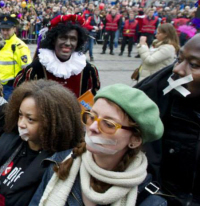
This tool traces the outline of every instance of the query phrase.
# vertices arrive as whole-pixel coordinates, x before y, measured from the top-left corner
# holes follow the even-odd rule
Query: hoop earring
[[[133,143],[129,143],[129,146],[128,144],[129,148],[133,149],[134,148],[134,144]]]

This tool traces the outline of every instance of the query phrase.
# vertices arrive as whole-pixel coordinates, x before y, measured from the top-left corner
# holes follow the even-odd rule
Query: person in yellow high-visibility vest
[[[4,46],[0,51],[0,79],[1,83],[3,86],[3,91],[4,97],[7,101],[9,97],[13,90],[13,83],[14,79],[18,73],[32,61],[30,51],[27,45],[15,35],[16,26],[19,22],[18,21],[15,17],[15,15],[5,15],[0,17],[0,25],[1,33],[5,41],[5,45]]]

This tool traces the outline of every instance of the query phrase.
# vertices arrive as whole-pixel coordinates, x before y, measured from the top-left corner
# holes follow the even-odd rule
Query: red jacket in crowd
[[[93,15],[89,17],[88,18],[86,22],[84,27],[88,30],[90,31],[95,30],[94,27],[95,26],[99,28],[100,29],[102,29],[104,25],[103,24],[101,20],[100,20],[100,16],[99,19],[100,21],[99,24],[96,23],[94,19],[94,15]]]
[[[134,38],[136,42],[137,36],[137,35],[139,27],[138,21],[136,20],[130,21],[129,19],[125,21],[125,24],[123,30],[123,36],[131,37],[135,37]]]
[[[106,28],[105,26],[106,31],[117,31],[118,29],[118,24],[121,18],[121,15],[119,14],[115,15],[114,19],[111,14],[107,14],[106,19]]]
[[[152,20],[151,18],[150,20],[149,17],[145,17],[143,20],[142,31],[141,29],[142,33],[149,33],[154,34],[157,28],[158,24],[158,17],[153,16]]]
[[[90,10],[85,10],[82,15],[82,17],[86,20],[91,16],[93,15],[93,12],[89,11]]]
[[[178,35],[180,35],[180,32],[178,30],[179,26],[186,25],[189,23],[190,19],[184,18],[175,18],[177,19],[173,19],[174,24],[173,22],[173,24],[176,30]]]
[[[134,18],[138,21],[139,27],[139,32],[141,32],[143,23],[143,19],[145,18],[145,15],[138,15]]]

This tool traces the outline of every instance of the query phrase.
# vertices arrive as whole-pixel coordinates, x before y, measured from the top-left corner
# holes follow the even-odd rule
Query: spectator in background
[[[28,20],[30,22],[29,31],[29,37],[30,43],[36,42],[36,32],[35,28],[37,17],[37,15],[34,9],[32,8],[29,13]]]
[[[61,15],[66,15],[67,13],[67,9],[64,5],[61,9]]]
[[[141,36],[140,41],[137,47],[138,48],[138,52],[142,60],[142,69],[140,77],[139,81],[140,80],[141,80],[152,74],[165,67],[171,64],[175,61],[177,54],[179,50],[179,40],[176,31],[173,26],[173,25],[169,23],[166,23],[159,26],[157,32],[156,36],[156,40],[153,43],[153,49],[150,49],[147,44],[147,39],[145,36]]]
[[[122,21],[121,20],[121,26],[117,28],[119,29],[115,32],[114,44],[114,47],[117,48],[118,47],[119,39],[120,35],[121,37],[121,33],[122,27],[121,29],[122,25]],[[118,7],[116,7],[117,13],[118,14],[120,14]],[[127,17],[125,13],[124,16],[126,18],[128,18],[128,11],[127,13]],[[121,17],[122,19],[122,16]]]
[[[138,31],[137,44],[139,40],[141,35],[142,30],[143,20],[145,17],[143,9],[140,9],[138,12],[138,16],[137,14],[135,18],[138,22],[139,28],[138,27]],[[140,57],[138,53],[135,57],[135,58],[139,58]]]
[[[120,28],[121,28],[121,20],[122,22],[121,15],[119,14],[117,14],[117,10],[116,8],[112,8],[111,11],[111,13],[106,15],[106,23],[104,36],[104,40],[102,49],[102,53],[100,54],[105,54],[107,46],[108,41],[109,39],[109,43],[110,53],[112,55],[114,55],[113,48],[114,40],[115,36],[115,32]]]
[[[80,15],[81,17],[82,13],[82,12],[79,6],[76,6],[74,10],[74,14]]]
[[[24,15],[21,20],[22,30],[22,39],[23,39],[27,40],[28,38],[28,33],[30,25],[30,21],[29,23],[27,15]]]
[[[49,13],[43,14],[44,17],[42,23],[42,27],[44,27],[50,22],[51,18]]]
[[[149,48],[150,48],[151,45],[154,39],[155,34],[159,23],[158,17],[155,17],[154,15],[154,11],[155,10],[151,9],[147,12],[147,14],[143,20],[142,29],[141,28],[142,36],[146,36],[147,38],[146,42]]]
[[[182,33],[177,29],[181,26],[189,24],[190,20],[189,18],[184,17],[183,13],[181,12],[180,11],[177,15],[177,18],[173,19],[173,24],[176,30],[178,37],[179,35],[180,45],[183,46],[188,39],[187,40],[187,35],[183,33]]]
[[[136,42],[138,37],[138,33],[139,27],[138,21],[134,18],[134,13],[129,13],[129,19],[126,20],[123,28],[123,38],[121,46],[121,51],[119,55],[120,56],[122,56],[127,42],[128,42],[128,57],[131,57],[131,53],[134,42]]]
[[[74,14],[74,8],[72,6],[68,6],[67,9],[67,15],[72,14]]]
[[[88,7],[87,8],[83,13],[83,15],[82,15],[85,20],[89,19],[87,18],[93,15],[94,9],[94,4],[93,3],[89,3]]]
[[[52,15],[52,19],[58,16],[59,14],[60,16],[60,10],[58,6],[54,6],[52,10],[53,14]]]
[[[85,24],[85,27],[88,31],[89,29],[89,35],[88,39],[86,43],[85,50],[86,53],[88,49],[89,51],[90,61],[92,61],[94,60],[93,53],[93,47],[95,39],[96,39],[97,33],[98,32],[103,29],[103,23],[101,22],[100,15],[99,17],[100,12],[99,8],[95,8],[94,10],[94,14],[92,16],[88,17],[88,18]]]

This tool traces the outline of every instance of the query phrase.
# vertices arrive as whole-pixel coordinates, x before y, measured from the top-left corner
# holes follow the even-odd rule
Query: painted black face
[[[72,30],[68,32],[63,34],[58,35],[58,36],[55,42],[55,53],[58,59],[60,59],[62,61],[67,61],[70,57],[72,53],[76,50],[78,42],[78,32],[76,30]]]

